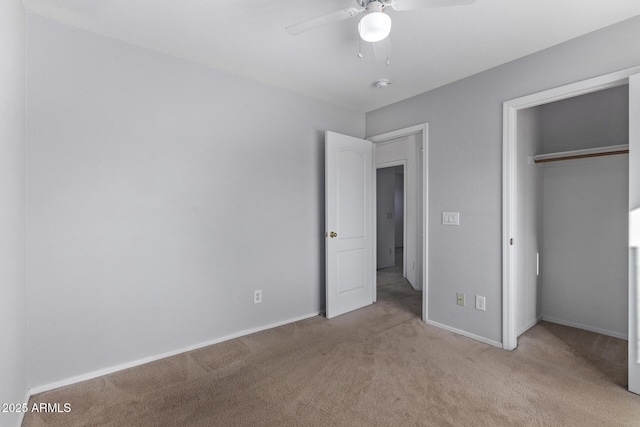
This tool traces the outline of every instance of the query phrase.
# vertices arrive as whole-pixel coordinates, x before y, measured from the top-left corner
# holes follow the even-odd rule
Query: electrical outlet
[[[258,304],[262,302],[262,290],[254,290],[254,304]]]
[[[486,311],[486,301],[484,296],[475,295],[475,307],[477,310]]]
[[[461,306],[465,306],[465,294],[463,293],[457,293],[457,305]]]

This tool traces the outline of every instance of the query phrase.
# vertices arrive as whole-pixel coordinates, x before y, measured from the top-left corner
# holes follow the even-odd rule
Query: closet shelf
[[[625,154],[629,154],[629,147],[628,143],[623,145],[619,145],[604,147],[585,149],[544,154],[532,156],[535,163],[543,163],[568,160],[596,157]]]

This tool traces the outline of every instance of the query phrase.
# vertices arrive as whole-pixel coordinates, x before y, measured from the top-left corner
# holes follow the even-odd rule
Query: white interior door
[[[372,304],[374,280],[373,269],[374,246],[373,219],[373,149],[372,142],[332,132],[326,132],[325,174],[326,238],[326,315],[329,318]]]
[[[628,347],[629,351],[628,370],[628,385],[629,391],[640,394],[640,73],[630,76],[629,83],[629,205],[630,210],[629,239],[630,252],[629,265],[629,328]]]

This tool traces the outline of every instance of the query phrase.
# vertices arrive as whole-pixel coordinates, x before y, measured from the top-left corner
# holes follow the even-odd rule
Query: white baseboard
[[[29,391],[27,399],[31,396],[37,394],[73,384],[102,376],[133,367],[194,350],[233,339],[249,335],[254,333],[299,321],[319,315],[322,312],[315,312],[309,314],[259,327],[242,331],[225,336],[172,351],[156,355],[110,367],[90,372],[52,383],[33,387]]]
[[[628,340],[628,335],[622,333],[610,331],[603,329],[595,327],[561,319],[546,316],[542,316],[542,320],[548,322],[576,328],[585,330],[609,336],[625,340]]]
[[[524,326],[524,327],[517,331],[517,335],[518,337],[531,328],[543,320],[542,317],[543,316],[540,316],[538,317],[528,324]]]
[[[430,325],[446,330],[450,332],[470,338],[480,342],[494,346],[499,348],[503,348],[502,343],[493,340],[465,331],[452,327],[427,319],[423,321]]]

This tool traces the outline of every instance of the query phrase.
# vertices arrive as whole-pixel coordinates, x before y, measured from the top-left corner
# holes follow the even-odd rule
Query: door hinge
[[[513,245],[514,241],[514,239],[512,238],[510,238],[510,245]]]

